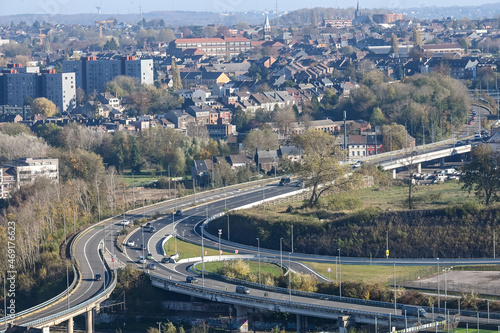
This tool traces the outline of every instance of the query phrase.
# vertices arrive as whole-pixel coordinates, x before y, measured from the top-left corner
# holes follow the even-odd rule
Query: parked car
[[[102,275],[100,273],[96,273],[94,279],[95,281],[99,281],[102,280]]]
[[[153,270],[157,269],[157,268],[156,264],[152,263],[148,263],[147,268],[151,270]]]
[[[135,242],[133,240],[129,240],[127,243],[127,246],[132,247],[136,246],[135,245]]]
[[[130,225],[130,221],[128,220],[123,220],[119,223],[123,226],[127,226]]]
[[[189,283],[198,283],[198,279],[196,277],[192,276],[187,276],[186,278],[186,282]]]
[[[246,294],[250,294],[250,289],[248,287],[242,286],[236,286],[236,291],[237,293]]]

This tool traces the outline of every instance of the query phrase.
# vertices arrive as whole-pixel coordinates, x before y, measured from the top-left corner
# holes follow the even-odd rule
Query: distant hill
[[[264,14],[260,12],[223,13],[184,11],[154,11],[142,14],[147,21],[163,19],[167,26],[192,25],[222,24],[227,25],[233,25],[239,22],[246,22],[250,24],[263,24]],[[361,14],[370,16],[374,13],[402,12],[409,17],[414,17],[420,19],[440,19],[446,17],[453,17],[458,19],[466,17],[471,19],[486,18],[496,18],[500,16],[500,2],[480,6],[426,7],[420,7],[404,9],[367,9],[361,8]],[[99,19],[115,18],[119,22],[131,24],[136,23],[140,20],[140,14],[101,14],[83,13],[85,14],[64,15],[22,14],[18,15],[0,16],[0,25],[6,25],[12,22],[17,23],[21,21],[31,24],[37,20],[41,22],[45,21],[51,23],[93,25]],[[288,25],[302,25],[311,23],[313,10],[319,24],[323,19],[346,18],[354,18],[354,7],[346,8],[318,8],[308,8],[296,10],[280,16],[278,23]],[[272,20],[276,15],[269,15]]]

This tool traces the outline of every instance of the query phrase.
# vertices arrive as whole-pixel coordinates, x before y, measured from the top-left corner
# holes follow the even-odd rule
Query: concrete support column
[[[297,333],[306,333],[308,324],[307,321],[307,316],[297,314],[296,317],[296,329]]]
[[[396,179],[396,173],[397,175],[396,170],[397,169],[393,169],[392,171],[392,175],[393,179]]]
[[[417,166],[417,173],[421,173],[422,172],[421,169],[422,171],[421,167],[421,163],[418,163]]]
[[[248,307],[244,306],[239,306],[237,305],[235,306],[236,310],[236,320],[237,330],[240,332],[248,332]]]
[[[347,327],[349,319],[349,316],[339,316],[338,319],[339,333],[346,333],[347,331]]]
[[[93,310],[91,309],[86,312],[86,333],[93,333]]]
[[[74,323],[74,322],[73,318],[69,318],[71,319],[68,319],[67,324],[67,333],[73,333]]]
[[[445,158],[441,158],[440,163],[440,167],[443,168],[445,167]]]

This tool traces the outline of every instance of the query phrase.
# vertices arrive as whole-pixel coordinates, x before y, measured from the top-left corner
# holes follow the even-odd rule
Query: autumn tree
[[[263,129],[254,129],[249,132],[245,138],[243,142],[243,147],[247,153],[251,154],[255,153],[256,148],[260,150],[273,149],[278,149],[278,138],[277,134],[273,132],[271,128],[265,128]]]
[[[347,171],[346,166],[342,166],[340,163],[342,156],[339,146],[335,143],[333,136],[322,131],[308,130],[302,135],[295,138],[297,145],[303,149],[303,160],[299,170],[298,175],[304,179],[306,187],[312,187],[311,195],[308,204],[311,207],[317,204],[321,195],[326,192],[336,187],[338,188],[346,184],[347,178],[344,177]]]
[[[463,184],[462,188],[470,193],[473,190],[476,196],[484,198],[486,205],[489,205],[491,200],[497,200],[500,189],[500,155],[498,152],[494,152],[492,147],[489,145],[484,144],[477,146],[472,150],[470,159],[462,168],[463,173],[459,181]]]
[[[289,108],[285,108],[287,109],[279,109],[275,112],[274,117],[274,124],[278,129],[280,136],[283,138],[288,136],[292,126],[296,121],[294,112]]]
[[[413,37],[413,46],[416,47],[423,45],[423,43],[422,34],[420,29],[414,28],[412,33]]]
[[[177,66],[175,58],[172,58],[171,66],[173,85],[173,89],[174,91],[180,89],[182,89],[182,85],[180,73],[178,66]]]
[[[399,125],[394,123],[382,126],[383,144],[385,152],[392,151],[402,149],[407,146],[407,133],[403,125]]]
[[[391,35],[391,44],[390,53],[393,54],[398,54],[399,52],[399,42],[397,37],[394,33],[392,34]]]
[[[47,117],[51,117],[55,115],[56,113],[56,105],[51,101],[46,98],[42,97],[38,98],[37,98],[32,102],[31,107],[33,111],[34,114],[41,114]]]

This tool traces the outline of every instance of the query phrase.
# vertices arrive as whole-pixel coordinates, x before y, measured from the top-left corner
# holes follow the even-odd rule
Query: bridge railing
[[[68,292],[72,290],[75,286],[78,280],[78,272],[73,264],[73,270],[74,278],[69,288],[52,298],[46,301],[28,309],[18,312],[14,315],[5,317],[0,319],[0,326],[5,325],[5,322],[13,321],[17,319],[21,318],[28,314],[36,312],[58,301],[67,296]]]
[[[293,302],[262,297],[249,295],[245,295],[227,291],[222,291],[206,288],[192,284],[174,281],[154,275],[150,275],[151,279],[160,283],[172,285],[176,287],[193,291],[199,293],[207,293],[211,295],[218,295],[238,300],[251,301],[254,303],[268,304],[282,306],[289,308],[302,309],[308,309],[314,311],[320,311],[324,313],[328,313],[344,315],[356,315],[382,318],[391,316],[391,318],[404,320],[405,317],[401,315],[385,314],[374,312],[325,306],[323,305],[311,304],[300,302]]]
[[[104,291],[87,300],[68,309],[52,315],[29,322],[21,325],[27,327],[35,327],[39,326],[44,323],[52,321],[55,319],[67,316],[67,315],[80,312],[85,309],[90,305],[101,302],[108,298],[113,291],[116,286],[117,282],[117,276],[116,271],[110,269],[107,264],[105,265],[108,266],[108,270],[112,273],[113,279],[112,281]]]

